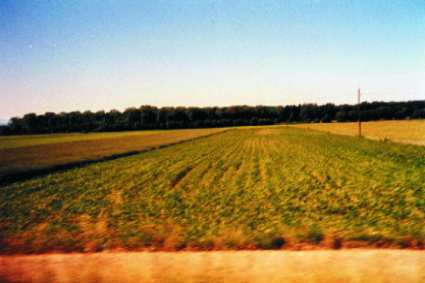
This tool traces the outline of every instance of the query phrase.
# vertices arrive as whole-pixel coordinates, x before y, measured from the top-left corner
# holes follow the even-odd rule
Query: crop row
[[[413,246],[424,247],[425,202],[425,151],[423,147],[383,143],[287,127],[276,128],[240,129],[136,155],[50,175],[0,188],[2,202],[0,206],[2,253],[61,251],[87,251],[119,248],[132,249],[183,249],[293,248],[302,245],[329,245],[333,247],[369,244],[400,247]]]

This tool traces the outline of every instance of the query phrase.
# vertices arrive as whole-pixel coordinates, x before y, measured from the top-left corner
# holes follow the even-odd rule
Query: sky
[[[87,0],[63,1],[0,0],[0,119],[4,120],[29,113],[43,114],[47,112],[95,111],[116,109],[122,111],[129,107],[138,107],[142,105],[195,107],[245,105],[264,105],[271,106],[313,103],[356,104],[359,87],[362,101],[404,101],[425,99],[425,6],[422,1],[408,0],[333,1],[328,0],[268,1],[188,1],[126,1]]]

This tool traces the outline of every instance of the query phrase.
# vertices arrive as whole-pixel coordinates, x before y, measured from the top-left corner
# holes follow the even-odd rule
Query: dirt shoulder
[[[117,253],[69,254],[55,254],[16,256],[0,256],[0,282],[7,282],[425,282],[425,251],[399,250],[360,250],[320,251],[231,251],[209,252],[139,252]]]

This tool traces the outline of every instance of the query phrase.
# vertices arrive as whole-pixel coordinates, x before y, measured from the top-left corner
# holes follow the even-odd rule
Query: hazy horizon
[[[111,110],[144,105],[194,107],[244,105],[264,105],[271,106],[316,103],[357,104],[357,89],[361,89],[362,101],[400,101],[423,100],[425,95],[425,5],[419,1],[290,1],[282,3],[278,1],[249,2],[245,1],[61,1],[42,2],[34,1],[0,1],[0,41],[2,46],[0,53],[0,120],[31,113]]]

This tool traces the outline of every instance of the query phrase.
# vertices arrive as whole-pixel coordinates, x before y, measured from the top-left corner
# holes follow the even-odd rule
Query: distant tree
[[[270,119],[266,118],[267,119],[258,119],[258,125],[272,125],[273,123],[274,122]]]
[[[342,110],[340,111],[336,114],[335,119],[339,122],[346,122],[347,120],[347,116],[346,112],[345,112]]]
[[[203,121],[197,120],[194,124],[194,128],[203,128],[204,126],[204,122]]]
[[[258,124],[258,118],[254,117],[250,120],[250,125],[253,126],[257,126]]]
[[[68,127],[67,131],[70,132],[75,132],[82,131],[82,123],[83,125],[82,113],[79,111],[74,111],[64,115],[69,118],[67,119],[68,123]]]
[[[326,115],[319,121],[322,123],[329,123],[333,120],[332,119],[330,116]]]
[[[141,113],[141,123],[146,126],[147,125],[153,126],[157,124],[158,108],[153,106],[148,105],[144,105],[139,108],[139,109]]]
[[[347,120],[352,122],[357,121],[358,121],[358,111],[357,111],[353,109],[354,110],[350,110],[347,116]]]
[[[300,117],[301,121],[308,122],[309,122],[315,119],[316,117],[316,112],[317,104],[304,104],[302,105],[301,106],[300,113]]]
[[[171,121],[176,122],[183,123],[182,125],[189,122],[189,118],[186,111],[184,107],[176,107],[172,113],[171,117]]]
[[[249,125],[249,122],[247,120],[241,119],[235,119],[237,120],[233,120],[233,126],[245,126]]]
[[[414,119],[424,119],[425,117],[425,108],[421,109],[417,109],[413,112],[412,117]]]
[[[227,108],[225,107],[221,107],[223,108],[218,108],[215,112],[216,117],[217,115],[218,120],[227,119],[228,119],[228,118],[226,114],[227,111],[226,110]]]
[[[102,110],[94,113],[88,110],[82,113],[79,111],[55,113],[49,112],[39,116],[34,113],[25,114],[22,118],[18,117],[12,118],[7,126],[1,127],[1,134],[29,134],[66,132],[115,131],[129,130],[164,129],[199,128],[204,127],[223,127],[253,125],[268,125],[286,122],[316,122],[328,123],[335,119],[340,122],[351,121],[358,121],[357,105],[350,105],[346,104],[337,106],[329,103],[321,106],[311,104],[280,106],[275,107],[258,105],[254,107],[245,105],[226,107],[206,107],[202,108],[194,107],[165,107],[159,108],[152,106],[144,105],[137,109],[133,107],[128,108],[122,113],[114,109],[106,113]],[[367,121],[385,119],[425,119],[425,100],[423,101],[391,102],[362,102],[360,106],[361,110],[361,121]]]
[[[200,121],[202,122],[203,121],[207,119],[207,114],[205,110],[200,108],[190,107],[188,108],[187,109],[187,113],[189,120],[193,122]]]
[[[25,133],[24,127],[24,123],[22,119],[18,117],[14,117],[10,119],[8,125],[9,126],[11,130],[10,131],[12,135],[20,135]]]
[[[325,121],[327,121],[331,122],[335,118],[336,114],[339,110],[338,109],[334,104],[329,103],[323,106],[322,105],[323,110],[322,113],[323,111],[322,117],[326,117]],[[323,118],[322,119],[323,121]]]
[[[390,107],[386,106],[382,106],[373,111],[375,112],[375,116],[379,119],[390,120],[393,118],[393,114]]]
[[[111,131],[121,131],[123,127],[121,122],[123,114],[119,111],[115,109],[113,109],[106,113],[106,122]]]
[[[169,119],[169,115],[171,119],[172,115],[171,114],[173,110],[174,112],[174,108],[164,108],[164,107],[158,110],[157,118],[157,122],[160,124],[166,124]]]
[[[106,114],[104,110],[99,110],[101,111],[97,111],[94,115],[94,121],[99,122],[97,123],[101,122],[105,122],[106,116]]]
[[[232,120],[228,119],[223,119],[219,120],[219,123],[218,123],[220,127],[228,127],[232,126],[233,122],[232,124]]]
[[[34,133],[36,132],[37,124],[37,115],[34,113],[28,113],[30,114],[25,114],[23,118],[23,126],[25,129],[27,133]]]
[[[227,115],[230,119],[235,120],[242,120],[241,114],[240,111],[240,107],[238,106],[232,106],[226,110],[227,114]]]
[[[207,120],[208,119],[212,121],[214,120],[218,120],[220,119],[220,115],[218,113],[218,107],[207,107],[203,108],[207,116]]]
[[[136,128],[135,125],[137,123],[141,124],[141,112],[140,110],[135,108],[136,107],[129,107],[131,108],[126,108],[121,118],[120,123],[124,130],[133,130]]]
[[[264,119],[269,118],[269,111],[267,107],[261,105],[257,105],[256,107],[255,105],[255,117]],[[251,116],[252,118],[252,115]]]
[[[6,136],[14,134],[12,132],[12,130],[10,126],[0,126],[0,136]]]
[[[285,122],[289,119],[291,112],[291,111],[290,107],[286,106],[287,107],[279,107],[278,111],[277,109],[278,118],[280,122]]]

